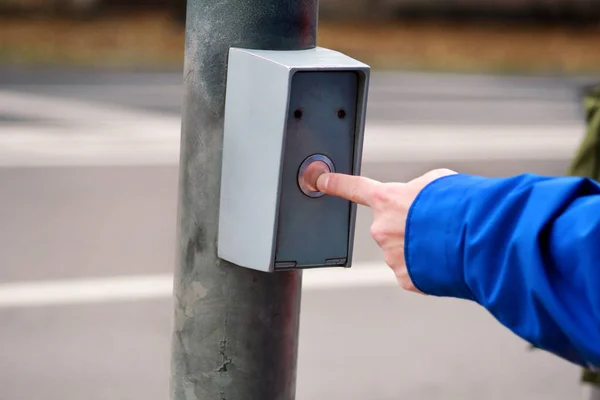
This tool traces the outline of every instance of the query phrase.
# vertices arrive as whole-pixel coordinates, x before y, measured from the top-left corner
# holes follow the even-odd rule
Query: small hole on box
[[[339,119],[344,119],[346,116],[346,111],[344,109],[340,109],[337,114]]]
[[[294,117],[297,119],[301,119],[303,115],[303,114],[302,110],[298,109],[294,111]]]

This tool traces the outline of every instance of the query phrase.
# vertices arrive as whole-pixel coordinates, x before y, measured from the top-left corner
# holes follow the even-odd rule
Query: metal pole
[[[227,56],[230,46],[260,49],[291,50],[313,48],[316,41],[318,0],[188,0],[185,57],[177,237],[177,262],[174,279],[174,321],[172,345],[171,400],[237,400],[280,400],[295,399],[295,390],[301,286],[301,272],[267,274],[231,265],[217,258],[217,233]]]

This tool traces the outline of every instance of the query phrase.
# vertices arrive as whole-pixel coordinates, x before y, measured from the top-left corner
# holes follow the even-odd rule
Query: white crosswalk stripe
[[[20,123],[5,123],[0,126],[0,165],[5,167],[16,166],[151,165],[177,165],[179,159],[180,121],[178,117],[92,103],[4,91],[0,91],[0,112],[42,119],[42,122]],[[366,127],[363,159],[364,163],[375,162],[396,162],[474,160],[541,160],[570,159],[575,151],[584,132],[583,124],[516,126],[495,126],[417,125],[369,123]]]
[[[173,287],[173,277],[169,274],[156,274],[158,275],[125,276],[30,282],[22,282],[0,283],[0,308],[11,308],[100,303],[147,300],[152,299],[167,299],[171,298]],[[370,264],[358,264],[349,269],[338,269],[308,270],[303,272],[303,290],[319,290],[380,287],[392,287],[396,285],[396,281],[392,271],[382,263],[372,263]]]

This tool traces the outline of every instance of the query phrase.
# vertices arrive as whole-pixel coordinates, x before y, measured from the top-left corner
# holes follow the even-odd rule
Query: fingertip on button
[[[312,191],[318,192],[319,191],[317,183],[320,176],[331,171],[326,163],[322,161],[315,161],[310,164],[307,168],[304,177],[304,183],[307,188]]]
[[[331,172],[330,170],[329,172],[319,175],[317,179],[316,186],[319,191],[323,192],[327,192],[328,185],[329,181],[329,175]]]
[[[300,167],[298,175],[298,184],[302,192],[306,195],[313,198],[321,197],[326,194],[318,190],[318,186],[323,184],[322,182],[318,185],[318,182],[320,177],[325,174],[335,172],[334,166],[331,160],[327,157],[323,155],[314,155],[307,158]]]

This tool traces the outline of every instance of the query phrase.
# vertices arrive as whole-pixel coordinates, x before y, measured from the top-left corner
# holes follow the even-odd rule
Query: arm
[[[578,364],[600,366],[600,186],[590,180],[578,178],[551,178],[527,175],[510,178],[494,179],[463,175],[451,175],[434,181],[422,190],[410,207],[405,232],[405,255],[408,272],[415,286],[423,292],[431,295],[463,298],[476,301],[488,310],[503,324],[519,336],[537,346]]]

